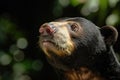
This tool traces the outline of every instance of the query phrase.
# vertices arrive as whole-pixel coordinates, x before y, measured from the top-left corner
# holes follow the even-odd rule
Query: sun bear
[[[110,26],[97,27],[97,26],[90,21],[84,18],[80,17],[74,17],[72,18],[65,18],[57,19],[57,20],[45,23],[44,24],[40,26],[39,33],[40,33],[39,42],[40,47],[44,52],[49,63],[58,71],[60,78],[60,80],[120,80],[120,64],[116,56],[112,47],[116,41],[118,36],[118,32],[117,31],[114,27]]]

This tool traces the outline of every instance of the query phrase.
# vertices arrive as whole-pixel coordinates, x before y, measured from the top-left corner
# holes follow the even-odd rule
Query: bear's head
[[[71,66],[72,67],[79,65],[84,65],[89,64],[94,62],[94,58],[93,56],[99,55],[103,53],[104,52],[106,52],[108,48],[114,44],[117,39],[118,34],[115,28],[110,26],[106,26],[102,27],[103,28],[98,27],[94,24],[88,20],[80,17],[77,17],[73,18],[64,18],[60,19],[50,22],[46,23],[42,25],[41,26],[39,30],[40,33],[39,44],[41,48],[44,52],[50,64],[51,64],[55,67],[59,68],[66,69]]]

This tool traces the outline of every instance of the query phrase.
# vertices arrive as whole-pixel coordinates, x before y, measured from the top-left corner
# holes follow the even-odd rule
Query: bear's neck
[[[119,69],[118,64],[119,66],[119,63],[116,58],[116,56],[113,50],[110,48],[110,49],[106,54],[106,52],[102,54],[104,55],[98,55],[100,56],[96,57],[97,62],[96,60],[95,64],[91,64],[95,66],[82,67],[81,65],[80,67],[76,69],[77,68],[71,69],[69,69],[65,71],[60,71],[60,74],[62,74],[62,76],[59,76],[63,78],[60,80],[105,80],[109,78],[110,75],[111,76],[115,76],[109,73],[113,73],[112,72],[116,73],[120,72],[118,69]],[[107,77],[104,78],[103,76],[106,76],[104,75],[109,76]],[[116,71],[117,69],[118,71],[118,72]],[[114,66],[114,70],[113,68]],[[114,64],[111,64],[112,63]],[[104,66],[105,65],[107,66]]]
[[[99,73],[96,73],[85,67],[80,67],[80,68],[76,70],[74,69],[72,69],[67,71],[63,71],[59,72],[61,73],[60,79],[61,78],[60,80],[106,80],[102,77],[101,77]]]
[[[81,64],[82,63],[78,60],[76,59],[82,59],[78,57],[80,56],[76,57],[78,58],[70,58],[70,61],[68,58],[66,61],[63,62],[66,64],[68,64],[67,68],[65,64],[65,67],[64,64],[62,64],[62,63],[59,59],[55,57],[55,59],[51,60],[51,59],[47,61],[54,67],[55,67],[56,70],[57,68],[61,79],[59,80],[105,80],[106,77],[108,80],[109,76],[115,76],[112,74],[111,73],[115,72],[113,73],[117,73],[116,70],[117,70],[118,62],[115,55],[114,51],[111,48],[107,51],[101,52],[101,53],[94,56],[92,57],[94,57],[93,60],[89,60],[91,59],[85,61],[85,62]],[[106,76],[105,78],[100,76]],[[76,60],[75,61],[71,60],[72,59]]]

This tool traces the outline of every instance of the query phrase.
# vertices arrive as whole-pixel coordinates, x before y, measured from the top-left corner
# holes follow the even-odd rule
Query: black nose
[[[54,25],[48,24],[44,24],[46,25],[41,26],[39,30],[40,34],[47,35],[53,35],[56,31],[56,29]]]

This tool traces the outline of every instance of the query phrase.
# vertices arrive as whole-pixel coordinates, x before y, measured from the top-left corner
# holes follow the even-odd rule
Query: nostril
[[[39,33],[43,35],[52,35],[57,31],[54,25],[49,24],[45,24],[41,26],[39,30]]]
[[[54,30],[49,27],[47,27],[46,30],[47,33],[51,35],[54,31]]]

